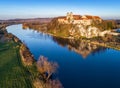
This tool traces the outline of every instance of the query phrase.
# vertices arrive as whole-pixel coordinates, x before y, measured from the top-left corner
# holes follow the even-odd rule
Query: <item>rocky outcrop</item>
[[[63,21],[67,21],[67,18],[66,20],[64,16],[64,18],[62,17],[63,18],[57,17],[59,18],[55,18],[51,21],[52,22],[48,24],[48,28],[47,32],[48,32],[57,36],[58,35],[60,37],[71,37],[75,38],[78,37],[78,38],[82,37],[87,38],[91,38],[101,36],[105,36],[107,34],[113,34],[111,30],[114,28],[115,28],[115,23],[113,21],[109,21],[103,20],[100,18],[99,17],[100,21],[96,19],[95,21],[92,16],[92,18],[80,18],[76,20],[75,20],[71,23],[68,22],[70,21],[66,22],[61,22],[61,20]]]
[[[100,31],[97,27],[95,27],[89,26],[85,28],[85,27],[81,25],[77,25],[78,27],[78,31],[79,35],[83,37],[90,38],[94,37],[99,36],[101,32]]]
[[[77,27],[77,34],[80,36],[87,38],[91,38],[100,36],[103,37],[107,34],[114,34],[110,31],[112,30],[108,30],[102,31],[98,28],[94,26],[89,26],[91,25],[87,26],[89,25],[81,25],[80,24],[76,25]],[[72,29],[74,32],[75,33],[72,33],[72,35],[76,35],[75,34],[76,31],[74,31],[76,29]]]

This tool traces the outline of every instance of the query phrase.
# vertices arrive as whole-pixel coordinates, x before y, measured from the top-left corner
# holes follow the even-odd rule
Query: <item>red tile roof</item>
[[[81,18],[81,20],[88,20],[88,18]]]
[[[93,18],[98,19],[102,19],[98,16],[93,16]]]
[[[96,19],[102,19],[98,16],[94,16],[88,15],[83,15],[87,18],[82,18],[82,16],[80,15],[73,15],[74,20],[83,20]],[[57,19],[62,19],[66,20],[66,16],[59,16],[61,17],[57,17]]]
[[[73,15],[74,20],[80,20],[82,16],[80,15]]]
[[[93,19],[93,16],[89,15],[84,15],[88,18],[86,19]]]

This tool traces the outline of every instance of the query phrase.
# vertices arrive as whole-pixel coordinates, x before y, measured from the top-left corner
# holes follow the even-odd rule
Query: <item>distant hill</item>
[[[46,23],[50,22],[52,19],[53,18],[31,18],[29,19],[14,19],[4,20],[0,20],[0,23],[12,23],[10,22],[14,23],[18,23],[29,22],[33,22]]]

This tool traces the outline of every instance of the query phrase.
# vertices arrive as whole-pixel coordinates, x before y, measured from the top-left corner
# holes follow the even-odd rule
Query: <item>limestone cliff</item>
[[[78,21],[78,23],[76,22],[70,23],[65,20],[65,21],[66,22],[62,21],[59,22],[60,19],[58,18],[56,18],[52,20],[51,23],[48,24],[48,32],[61,37],[78,37],[78,38],[80,37],[91,38],[99,36],[105,36],[107,34],[111,33],[111,29],[114,28],[114,23],[110,21],[105,21],[91,20],[93,21],[88,20],[88,23],[86,20],[85,22],[82,20]],[[63,16],[62,19],[64,18]]]

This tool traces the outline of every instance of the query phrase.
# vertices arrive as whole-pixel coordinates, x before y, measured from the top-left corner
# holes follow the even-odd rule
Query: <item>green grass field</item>
[[[21,59],[19,53],[19,47],[15,42],[11,41],[12,42],[3,43],[5,44],[1,43],[0,44],[0,88],[33,88],[32,81],[33,80],[35,75],[34,72],[32,74],[32,68],[33,70],[35,69],[30,67],[28,68],[29,67],[24,67],[22,63],[21,64]]]

